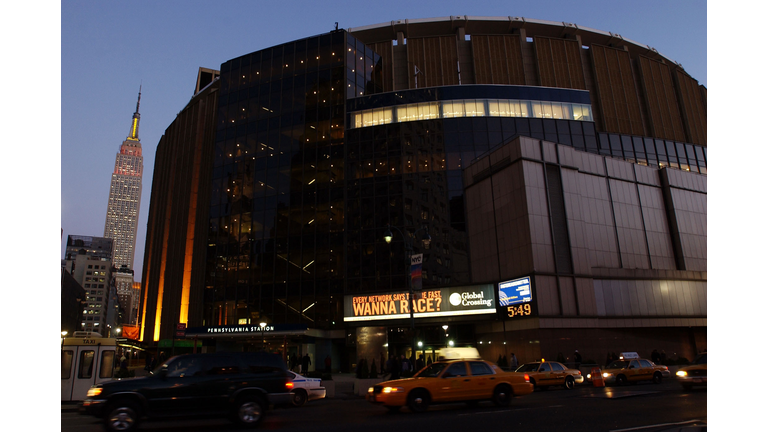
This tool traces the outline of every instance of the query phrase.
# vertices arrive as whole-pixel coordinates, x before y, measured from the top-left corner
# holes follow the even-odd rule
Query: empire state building
[[[139,108],[141,93],[140,89],[135,113],[133,115],[129,136],[123,142],[117,155],[111,181],[110,191],[104,231],[104,237],[114,239],[113,264],[118,270],[123,264],[133,270],[133,266],[142,184],[143,161],[141,145],[139,138],[139,123],[140,119]]]

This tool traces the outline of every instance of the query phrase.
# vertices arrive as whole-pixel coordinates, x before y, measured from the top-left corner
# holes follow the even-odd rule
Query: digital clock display
[[[531,316],[532,312],[531,304],[528,303],[515,306],[507,306],[507,316],[511,318],[519,316]]]
[[[525,277],[518,279],[512,280],[499,283],[498,290],[499,306],[505,311],[508,318],[531,316],[534,310],[531,304],[532,300],[532,293],[530,277]]]

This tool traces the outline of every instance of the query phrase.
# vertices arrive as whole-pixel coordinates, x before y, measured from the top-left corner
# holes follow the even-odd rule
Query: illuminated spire
[[[138,135],[139,129],[139,122],[140,118],[139,109],[141,94],[141,84],[137,103],[136,111],[133,116],[131,128],[129,134],[127,138],[129,140],[139,141]]]

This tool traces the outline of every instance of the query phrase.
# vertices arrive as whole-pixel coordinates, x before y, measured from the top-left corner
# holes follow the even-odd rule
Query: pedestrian
[[[388,368],[384,366],[386,366],[386,363],[385,358],[383,352],[380,352],[380,363],[381,375],[387,374]]]
[[[518,360],[515,354],[516,353],[511,353],[510,358],[510,368],[513,372],[514,371],[518,368],[519,364]]]
[[[296,368],[298,364],[296,353],[295,354],[294,352],[290,358],[290,370],[294,372],[296,372]]]
[[[120,360],[120,371],[123,372],[127,372],[128,370],[128,363],[126,357],[123,355]]]
[[[419,357],[419,358],[416,363],[416,370],[419,371],[425,367],[424,356],[422,353]]]
[[[427,365],[431,365],[433,362],[431,354],[428,358],[427,363]]]
[[[611,352],[607,353],[606,361],[605,365],[606,367],[610,365],[610,364],[613,360],[611,353],[609,353]]]
[[[578,350],[575,350],[574,355],[575,369],[579,369],[582,362],[582,357]]]
[[[147,352],[145,359],[145,366],[144,370],[148,372],[152,370],[150,368],[152,361],[152,356],[148,353]]]
[[[402,372],[410,372],[411,368],[410,362],[405,356],[401,354],[401,368]]]
[[[157,362],[154,356],[152,356],[150,364],[150,374],[152,374],[155,369],[157,365]]]
[[[331,373],[332,360],[331,359],[330,355],[327,355],[325,359],[325,369],[326,373]]]
[[[302,359],[302,369],[304,374],[308,373],[308,370],[309,366],[311,363],[310,356],[309,358],[308,353],[305,353],[304,357]]]
[[[660,360],[662,365],[666,365],[666,353],[663,349],[660,355]]]
[[[400,372],[401,364],[398,360],[394,355],[390,355],[391,366],[390,375],[390,379],[399,379],[400,377]]]
[[[375,378],[378,376],[378,372],[376,362],[375,364],[375,359],[372,359],[370,367],[370,371],[367,377],[364,378]]]
[[[655,348],[652,352],[651,356],[652,362],[656,364],[660,364],[660,355],[659,353]]]

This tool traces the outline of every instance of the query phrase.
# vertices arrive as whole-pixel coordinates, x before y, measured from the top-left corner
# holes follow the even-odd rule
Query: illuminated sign
[[[405,292],[365,295],[346,295],[344,301],[344,321],[348,322],[361,321],[401,319],[409,318],[412,306],[414,318],[420,318],[488,314],[496,313],[493,285],[476,285],[477,286],[441,288],[416,292],[413,299],[409,299],[409,293]]]
[[[499,302],[499,306],[504,309],[508,318],[532,316],[533,312],[532,303],[532,293],[530,277],[525,277],[519,279],[507,281],[499,283],[498,294]]]

